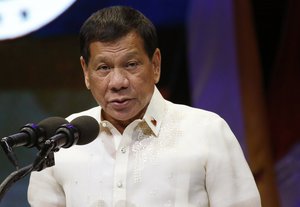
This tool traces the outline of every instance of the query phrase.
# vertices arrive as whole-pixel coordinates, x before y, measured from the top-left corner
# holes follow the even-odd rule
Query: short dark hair
[[[155,27],[151,21],[140,12],[130,7],[126,6],[112,6],[100,10],[94,13],[85,21],[80,30],[79,38],[80,42],[80,51],[81,55],[88,65],[90,54],[89,47],[91,43],[96,41],[105,42],[111,42],[117,40],[122,37],[133,31],[137,33],[142,39],[144,44],[144,48],[149,58],[151,59],[153,55],[155,50],[158,46],[157,34]]]

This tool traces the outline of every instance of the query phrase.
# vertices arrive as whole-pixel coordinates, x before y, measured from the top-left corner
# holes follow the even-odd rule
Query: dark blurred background
[[[155,0],[149,1],[127,0],[77,0],[70,8],[54,20],[40,29],[22,37],[0,41],[1,74],[0,79],[0,136],[2,137],[18,132],[19,128],[27,123],[36,123],[49,116],[67,116],[72,113],[97,105],[85,87],[79,61],[78,31],[85,19],[93,12],[110,5],[129,5],[141,11],[156,25],[162,54],[162,76],[158,86],[163,95],[169,100],[213,111],[221,115],[228,122],[241,144],[257,182],[265,207],[300,207],[300,152],[298,131],[300,118],[299,108],[300,104],[299,86],[300,78],[300,3],[296,0],[277,1],[269,0],[247,0],[243,1],[233,0]],[[27,206],[26,195],[29,175],[13,185],[6,194],[0,206]],[[15,149],[21,165],[26,165],[33,160],[37,150],[21,147]],[[2,182],[14,169],[4,153],[0,151],[0,177]]]

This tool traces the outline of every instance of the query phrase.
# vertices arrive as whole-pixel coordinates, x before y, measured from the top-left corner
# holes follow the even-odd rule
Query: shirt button
[[[102,123],[101,123],[103,127],[106,127],[108,125],[104,122]]]
[[[121,151],[122,153],[126,153],[126,148],[124,147],[120,149],[122,150]]]
[[[117,187],[119,188],[123,188],[121,187],[123,186],[121,181],[117,183]]]

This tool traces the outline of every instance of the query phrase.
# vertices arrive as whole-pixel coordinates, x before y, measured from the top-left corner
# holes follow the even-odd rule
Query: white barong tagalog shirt
[[[237,140],[224,120],[214,113],[182,105],[174,104],[163,99],[156,87],[152,99],[142,120],[136,120],[129,125],[121,135],[112,124],[106,121],[101,121],[101,107],[96,107],[86,111],[68,116],[69,121],[81,115],[90,115],[99,121],[100,129],[98,137],[92,142],[86,145],[72,147],[55,153],[55,166],[31,174],[28,192],[28,200],[33,207],[131,207],[257,207],[261,206],[259,194],[253,177]]]

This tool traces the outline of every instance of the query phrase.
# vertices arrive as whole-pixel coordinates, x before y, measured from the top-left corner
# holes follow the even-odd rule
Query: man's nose
[[[129,85],[128,75],[125,69],[119,68],[114,68],[111,72],[110,74],[109,87],[111,90],[118,91],[122,89],[124,89],[128,87]]]

